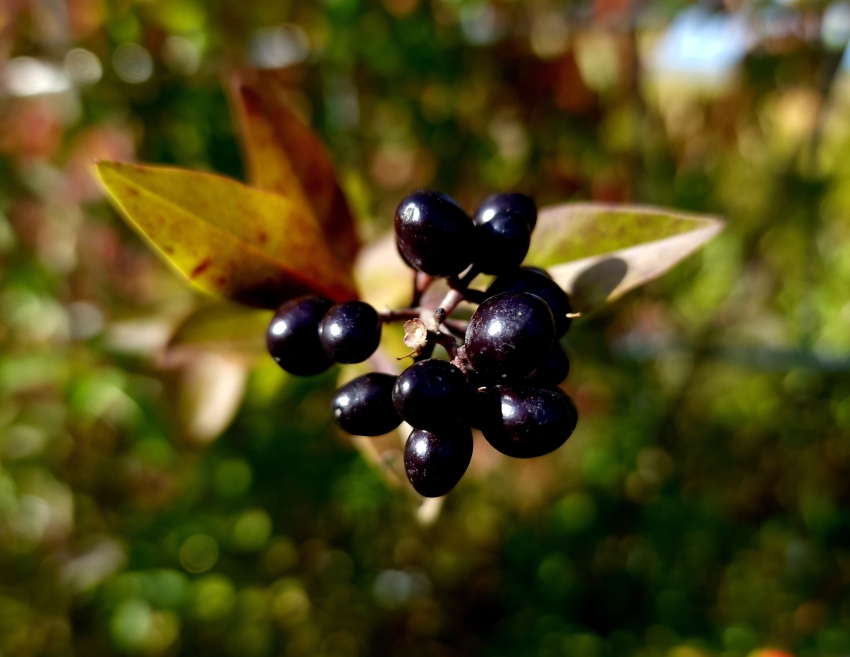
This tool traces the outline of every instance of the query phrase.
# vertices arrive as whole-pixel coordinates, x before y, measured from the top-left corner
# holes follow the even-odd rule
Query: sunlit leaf
[[[200,354],[181,371],[177,389],[176,403],[178,420],[185,435],[191,440],[198,443],[207,443],[217,438],[233,419],[242,401],[246,388],[248,368],[241,360],[211,352]]]
[[[336,301],[357,297],[350,275],[329,250],[314,218],[285,197],[253,189],[235,181],[220,176],[171,168],[100,162],[98,172],[111,197],[132,226],[179,272],[200,289],[252,306],[274,308],[285,300],[304,293],[319,293]]]
[[[526,263],[547,268],[555,280],[571,294],[574,308],[580,311],[588,311],[607,301],[612,301],[632,289],[660,276],[715,236],[723,227],[723,222],[713,218],[683,214],[654,208],[583,203],[562,205],[541,209]]]
[[[400,256],[396,247],[394,232],[390,232],[364,247],[358,255],[354,270],[354,274],[358,287],[362,292],[363,299],[379,310],[390,308],[397,309],[410,303],[413,287],[413,273]]]
[[[320,138],[291,110],[289,98],[292,84],[286,77],[286,71],[274,70],[245,71],[231,82],[231,94],[243,147],[250,181],[255,187],[285,196],[300,206],[311,207],[327,239],[330,248],[342,263],[351,266],[359,246],[350,209],[337,179],[332,159]]]

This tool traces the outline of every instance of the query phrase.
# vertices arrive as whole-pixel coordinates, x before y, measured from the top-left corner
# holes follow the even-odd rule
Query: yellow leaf
[[[250,188],[238,182],[220,176],[171,168],[133,165],[124,163],[99,162],[97,170],[111,198],[133,227],[180,273],[201,290],[252,306],[274,308],[284,301],[300,294],[316,293],[338,301],[356,298],[357,294],[351,276],[330,251],[314,218],[285,197]]]
[[[311,209],[325,235],[331,250],[344,265],[351,266],[359,247],[352,214],[336,176],[332,158],[318,135],[292,111],[289,99],[293,86],[285,70],[243,71],[232,79],[229,90],[238,125],[250,183],[258,188],[284,196],[300,207]]]

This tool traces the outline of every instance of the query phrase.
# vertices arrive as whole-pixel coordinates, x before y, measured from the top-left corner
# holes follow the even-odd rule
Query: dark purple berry
[[[566,379],[570,370],[570,362],[568,357],[564,350],[559,343],[555,342],[549,354],[543,362],[527,376],[530,378],[535,379],[535,383],[556,386]]]
[[[491,284],[486,293],[487,297],[508,292],[525,292],[537,295],[549,305],[555,320],[555,336],[557,340],[566,333],[571,323],[571,319],[565,316],[573,311],[567,293],[545,273],[535,268],[521,268],[510,273],[500,276]]]
[[[432,358],[415,363],[398,376],[393,390],[392,397],[396,409],[401,417],[415,428],[436,431],[457,423],[467,413],[470,391],[470,387],[465,375],[457,367],[446,361]]]
[[[394,223],[397,245],[403,259],[413,267],[429,275],[445,277],[456,275],[468,267],[473,258],[474,227],[468,215],[448,196],[434,191],[421,190],[406,196],[396,210]]]
[[[539,267],[531,266],[525,266],[520,269],[527,271],[535,272],[551,280],[551,275],[544,269]]]
[[[529,197],[520,193],[507,193],[505,194],[494,194],[488,197],[479,205],[473,217],[474,222],[476,226],[489,222],[499,213],[508,210],[519,214],[527,221],[530,230],[534,229],[537,219],[537,208],[535,202]]]
[[[482,273],[498,275],[507,272],[520,266],[528,251],[531,237],[531,231],[527,222],[522,216],[515,212],[509,210],[498,213],[489,221],[479,224],[476,228],[476,249],[475,264]]]
[[[379,373],[371,373],[356,378],[338,389],[333,398],[332,407],[334,419],[343,430],[353,435],[370,436],[379,436],[390,432],[401,424],[402,419],[396,411],[392,399],[392,390],[397,377]]]
[[[426,497],[439,497],[445,495],[458,483],[469,466],[473,449],[473,442],[470,429],[464,425],[458,425],[438,432],[431,432],[420,429],[414,429],[406,442],[404,453],[405,469],[410,482],[418,493]]]
[[[490,444],[505,455],[517,458],[531,458],[550,453],[565,443],[576,427],[578,417],[576,409],[570,397],[559,388],[548,388],[530,384],[524,384],[496,386],[479,397],[473,409],[476,415],[475,426],[479,427]]]
[[[280,307],[269,324],[266,337],[268,350],[273,359],[287,372],[300,376],[309,376],[318,374],[326,370],[334,363],[324,351],[319,340],[319,326],[323,317],[333,304],[330,300],[314,296],[305,296],[291,300]]]
[[[531,294],[521,292],[501,294],[488,299],[474,312],[467,328],[465,346],[466,355],[473,368],[485,375],[521,376],[529,373],[544,361],[554,341],[554,321],[548,305],[541,298]]]
[[[381,333],[381,320],[376,310],[367,303],[360,301],[348,301],[334,306],[328,310],[321,322],[319,329],[319,337],[323,348],[327,355],[335,361],[342,363],[358,363],[365,360],[374,353],[380,341]]]

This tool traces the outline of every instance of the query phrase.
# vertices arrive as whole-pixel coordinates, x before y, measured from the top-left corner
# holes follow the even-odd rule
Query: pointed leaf
[[[100,162],[96,168],[112,199],[133,227],[180,273],[200,289],[252,306],[274,308],[284,301],[300,294],[315,293],[337,300],[356,298],[356,292],[351,276],[329,250],[315,219],[285,197],[253,189],[221,176],[171,168]]]
[[[290,108],[288,100],[293,83],[287,79],[285,70],[244,71],[231,82],[230,89],[251,184],[259,188],[285,196],[300,206],[311,207],[326,237],[331,250],[343,264],[351,266],[359,247],[352,214],[338,181],[330,154],[321,140]]]
[[[213,441],[224,431],[234,418],[242,402],[246,389],[249,368],[239,359],[234,359],[217,353],[207,352],[200,354],[181,371],[178,381],[175,400],[178,424],[189,439],[198,444],[207,444]]]
[[[656,208],[583,203],[553,206],[541,210],[525,264],[545,267],[557,282],[571,294],[574,309],[586,312],[608,301],[612,301],[632,289],[660,276],[715,236],[724,226],[723,222],[713,218],[678,213]]]

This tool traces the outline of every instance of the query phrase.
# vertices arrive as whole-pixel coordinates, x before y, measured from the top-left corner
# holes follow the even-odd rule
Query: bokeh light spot
[[[214,566],[218,558],[219,553],[219,549],[215,540],[206,535],[198,534],[187,538],[181,546],[179,556],[181,565],[190,573],[199,573],[206,572]]]

